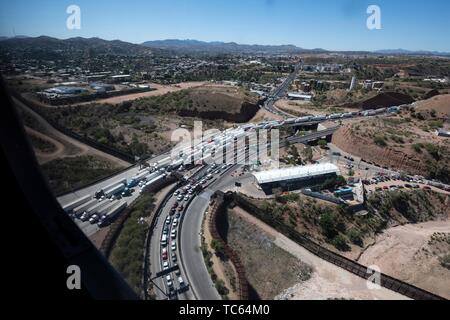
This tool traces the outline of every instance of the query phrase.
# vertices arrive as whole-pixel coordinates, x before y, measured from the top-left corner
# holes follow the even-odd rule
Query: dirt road
[[[48,156],[44,159],[47,162],[56,158],[71,156],[92,155],[100,157],[114,164],[119,167],[125,167],[131,165],[130,163],[98,150],[91,147],[60,132],[53,127],[43,118],[21,102],[14,98],[13,99],[14,103],[36,119],[44,130],[41,134],[46,140],[52,140],[57,148],[56,154]]]

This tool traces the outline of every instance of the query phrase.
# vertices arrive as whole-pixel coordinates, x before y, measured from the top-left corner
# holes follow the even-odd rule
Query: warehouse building
[[[324,164],[319,164],[276,169],[267,171],[255,172],[253,175],[255,176],[256,180],[262,189],[266,194],[270,194],[274,193],[274,190],[285,191],[297,190],[308,187],[319,185],[329,178],[334,178],[339,175],[339,171],[338,167],[330,163],[322,163]]]
[[[115,86],[110,84],[98,83],[91,83],[90,86],[92,89],[98,92],[104,92],[113,91],[115,90]]]

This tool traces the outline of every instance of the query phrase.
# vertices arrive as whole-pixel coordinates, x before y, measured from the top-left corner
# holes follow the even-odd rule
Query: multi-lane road
[[[301,60],[295,67],[294,72],[289,75],[283,82],[283,83],[274,90],[266,101],[263,107],[268,111],[275,114],[287,117],[292,117],[294,116],[277,108],[274,105],[276,101],[286,95],[288,89],[297,76],[303,65]]]

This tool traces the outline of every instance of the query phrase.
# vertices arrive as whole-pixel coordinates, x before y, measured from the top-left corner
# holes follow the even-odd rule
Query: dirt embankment
[[[401,150],[388,147],[377,146],[371,138],[355,135],[352,131],[351,127],[345,126],[336,131],[331,142],[346,152],[379,165],[406,171],[412,174],[423,174],[423,172],[427,170],[426,164],[416,157]]]
[[[386,107],[396,106],[405,104],[409,104],[415,101],[412,97],[406,94],[394,92],[383,92],[374,97],[358,102],[342,105],[342,107],[353,108],[365,110]]]
[[[273,298],[296,283],[308,280],[312,271],[311,267],[276,245],[274,242],[275,238],[242,217],[242,211],[238,207],[228,211],[228,222],[229,226],[227,234],[227,243],[238,255],[245,269],[250,288],[249,293],[251,299],[261,299],[265,300]]]
[[[189,109],[185,109],[178,111],[178,115],[184,117],[190,117],[206,119],[213,120],[222,119],[229,122],[242,123],[250,121],[256,114],[259,110],[259,105],[246,102],[244,101],[238,113],[232,113],[225,111],[202,111]]]
[[[446,298],[450,300],[450,269],[443,266],[442,259],[446,256],[450,256],[450,219],[444,221],[432,221],[423,223],[406,225],[389,228],[381,234],[377,236],[375,244],[368,248],[359,258],[358,262],[367,265],[377,265],[382,272],[417,286]]]
[[[416,104],[416,110],[420,112],[435,112],[438,117],[450,117],[450,94],[446,94],[444,95],[438,95],[426,100],[421,101]]]

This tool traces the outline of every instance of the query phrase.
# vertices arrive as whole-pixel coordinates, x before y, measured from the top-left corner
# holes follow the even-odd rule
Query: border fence
[[[208,225],[212,238],[221,243],[224,249],[225,255],[230,259],[236,270],[237,275],[237,279],[238,295],[240,300],[248,300],[248,284],[246,276],[245,269],[240,260],[239,256],[235,253],[233,249],[229,247],[227,243],[223,240],[218,231],[217,226],[218,222],[217,219],[219,215],[224,214],[227,209],[228,201],[224,198],[224,194],[221,192],[216,192],[214,196],[211,212],[209,215]]]
[[[291,227],[286,225],[269,214],[259,208],[239,194],[230,192],[225,195],[231,198],[238,205],[251,214],[265,223],[271,226],[312,253],[320,258],[346,270],[364,279],[369,280],[373,273],[367,267],[323,247],[301,234]],[[445,300],[444,298],[422,289],[382,273],[380,273],[380,284],[381,286],[415,300]]]

